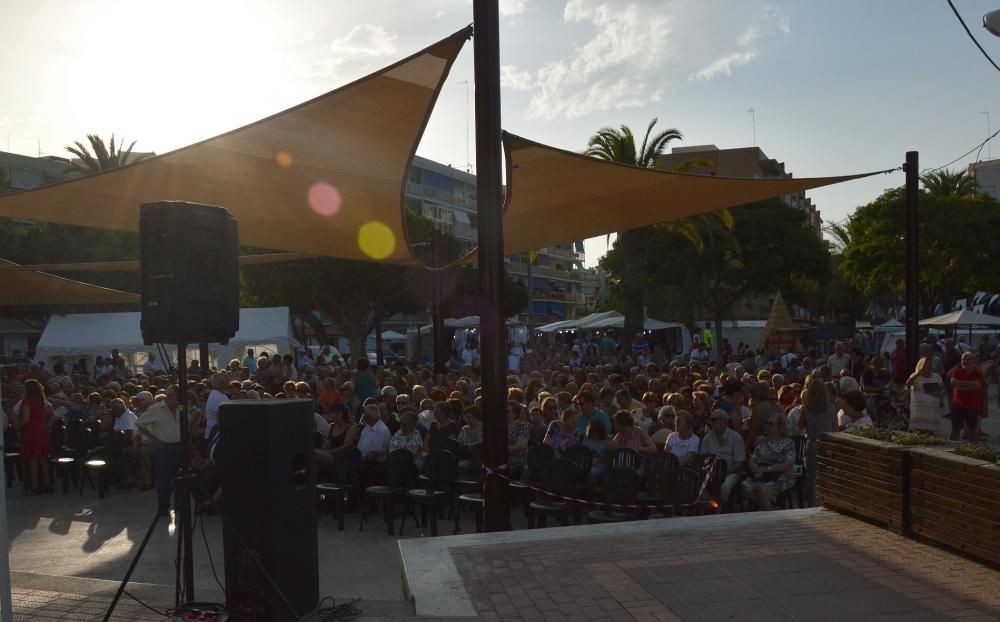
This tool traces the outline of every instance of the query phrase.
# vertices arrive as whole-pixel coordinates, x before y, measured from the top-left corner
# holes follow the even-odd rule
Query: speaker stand
[[[175,511],[177,543],[177,551],[175,583],[175,607],[179,608],[182,604],[182,592],[187,603],[195,600],[193,561],[193,541],[192,500],[194,474],[191,467],[190,442],[188,438],[186,348],[188,344],[178,343],[178,364],[177,368],[178,390],[178,411],[181,445],[180,464],[174,478]],[[108,622],[128,583],[158,523],[160,517],[159,508],[119,587],[104,617],[104,622]]]

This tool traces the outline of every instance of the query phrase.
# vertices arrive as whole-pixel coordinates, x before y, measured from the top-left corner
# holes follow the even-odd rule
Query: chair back
[[[445,450],[437,450],[428,454],[424,462],[422,473],[428,479],[431,489],[437,491],[444,490],[456,478],[457,460],[455,456],[452,452]]]
[[[61,421],[57,419],[53,424],[49,431],[53,452],[58,454],[62,452],[65,442],[65,424]]]
[[[333,472],[334,482],[343,485],[356,485],[360,481],[361,459],[362,458],[360,450],[356,447],[346,447],[336,451],[333,455]]]
[[[635,503],[641,486],[641,482],[637,470],[626,466],[612,465],[602,479],[601,490],[604,502],[620,505],[629,505]]]
[[[593,454],[590,448],[585,445],[579,444],[568,447],[563,453],[562,458],[573,462],[577,469],[578,479],[585,479],[589,474],[593,465]]]
[[[76,419],[70,419],[65,422],[65,426],[63,443],[66,448],[72,451],[84,451],[90,447],[91,431],[86,425],[84,421]]]
[[[528,469],[531,480],[536,483],[541,481],[542,471],[544,464],[555,458],[555,453],[553,447],[543,444],[531,447],[528,451],[526,458],[526,465]]]
[[[661,485],[661,494],[665,504],[677,506],[691,504],[697,501],[703,479],[702,473],[688,468],[678,468],[669,470],[664,474]]]
[[[7,451],[17,451],[19,444],[18,434],[17,433],[16,428],[13,423],[9,423],[4,432],[4,445]]]
[[[661,484],[664,474],[669,470],[679,468],[679,460],[674,454],[667,452],[656,452],[645,456],[644,463],[644,471],[645,483],[644,490],[647,494],[656,495],[660,493]]]
[[[638,471],[640,464],[640,453],[634,449],[622,447],[613,449],[610,455],[610,466],[624,466],[632,469]]]
[[[414,464],[414,457],[411,451],[404,448],[400,448],[389,453],[386,458],[384,465],[385,471],[385,482],[387,486],[398,488],[409,488],[414,478],[415,467]]]
[[[804,435],[794,435],[789,438],[792,438],[795,444],[795,465],[803,465],[804,463],[806,444],[806,439]]]
[[[483,461],[483,444],[479,443],[468,448],[467,452],[469,456],[469,472],[468,474],[470,478],[477,481],[481,481],[483,477],[482,469]]]
[[[556,458],[545,463],[542,470],[542,488],[549,492],[559,495],[568,497],[574,494],[578,480],[578,466],[570,460],[563,458]]]

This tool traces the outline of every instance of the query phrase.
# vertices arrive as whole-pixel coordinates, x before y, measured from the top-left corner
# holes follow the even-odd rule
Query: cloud
[[[499,5],[499,12],[501,16],[511,16],[523,14],[526,7],[526,0],[500,0]]]
[[[333,41],[330,46],[331,51],[338,54],[359,55],[364,55],[377,57],[390,55],[396,52],[395,42],[397,38],[396,34],[387,32],[383,27],[369,24],[364,24],[355,27],[344,37]]]
[[[790,32],[789,19],[777,9],[719,0],[634,0],[628,3],[610,0],[567,0],[563,12],[563,22],[591,28],[590,37],[563,56],[533,68],[515,65],[503,66],[501,79],[504,87],[532,93],[526,114],[528,118],[544,119],[563,118],[570,119],[608,110],[638,107],[662,100],[670,85],[690,79],[706,79],[731,74],[734,69],[752,62],[762,54],[767,42]]]

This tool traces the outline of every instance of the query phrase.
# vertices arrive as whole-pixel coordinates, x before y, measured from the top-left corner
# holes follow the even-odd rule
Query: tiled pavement
[[[551,529],[551,540],[453,547],[450,555],[481,620],[638,620],[642,621],[795,620],[955,620],[983,622],[1000,620],[1000,573],[977,563],[826,510],[774,513],[774,520],[762,524],[741,526],[727,517],[700,517],[701,526],[685,520],[685,529],[671,529],[672,518],[665,520],[659,533],[644,525],[643,533],[629,534],[629,526],[606,526],[603,536],[589,531],[587,537],[573,537],[573,528]]]

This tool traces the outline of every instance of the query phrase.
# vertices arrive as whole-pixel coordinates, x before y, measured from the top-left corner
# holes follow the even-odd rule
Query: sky
[[[756,145],[798,177],[837,175],[898,167],[908,150],[919,150],[921,169],[941,166],[972,148],[1000,126],[1000,76],[970,41],[944,0],[798,0],[763,2],[752,0],[501,0],[502,125],[508,131],[565,149],[582,150],[596,129],[625,124],[641,133],[652,118],[684,134],[673,146],[713,144],[723,149]],[[136,140],[135,150],[162,153],[249,123],[321,94],[389,64],[455,32],[473,20],[470,0],[273,0],[174,0],[168,3],[139,0],[0,0],[0,57],[6,61],[0,80],[0,149],[30,155],[65,155],[64,146],[90,133]],[[419,147],[418,154],[459,168],[475,165],[472,46],[469,42],[453,68]],[[838,222],[889,187],[904,184],[899,172],[809,192],[826,222]],[[982,28],[982,14],[1000,7],[996,0],[953,0],[985,50],[1000,63],[1000,41]],[[587,241],[587,265],[594,265],[606,248],[604,237]],[[979,155],[986,160],[1000,143],[996,138]],[[963,169],[976,158],[974,153],[951,166]]]

